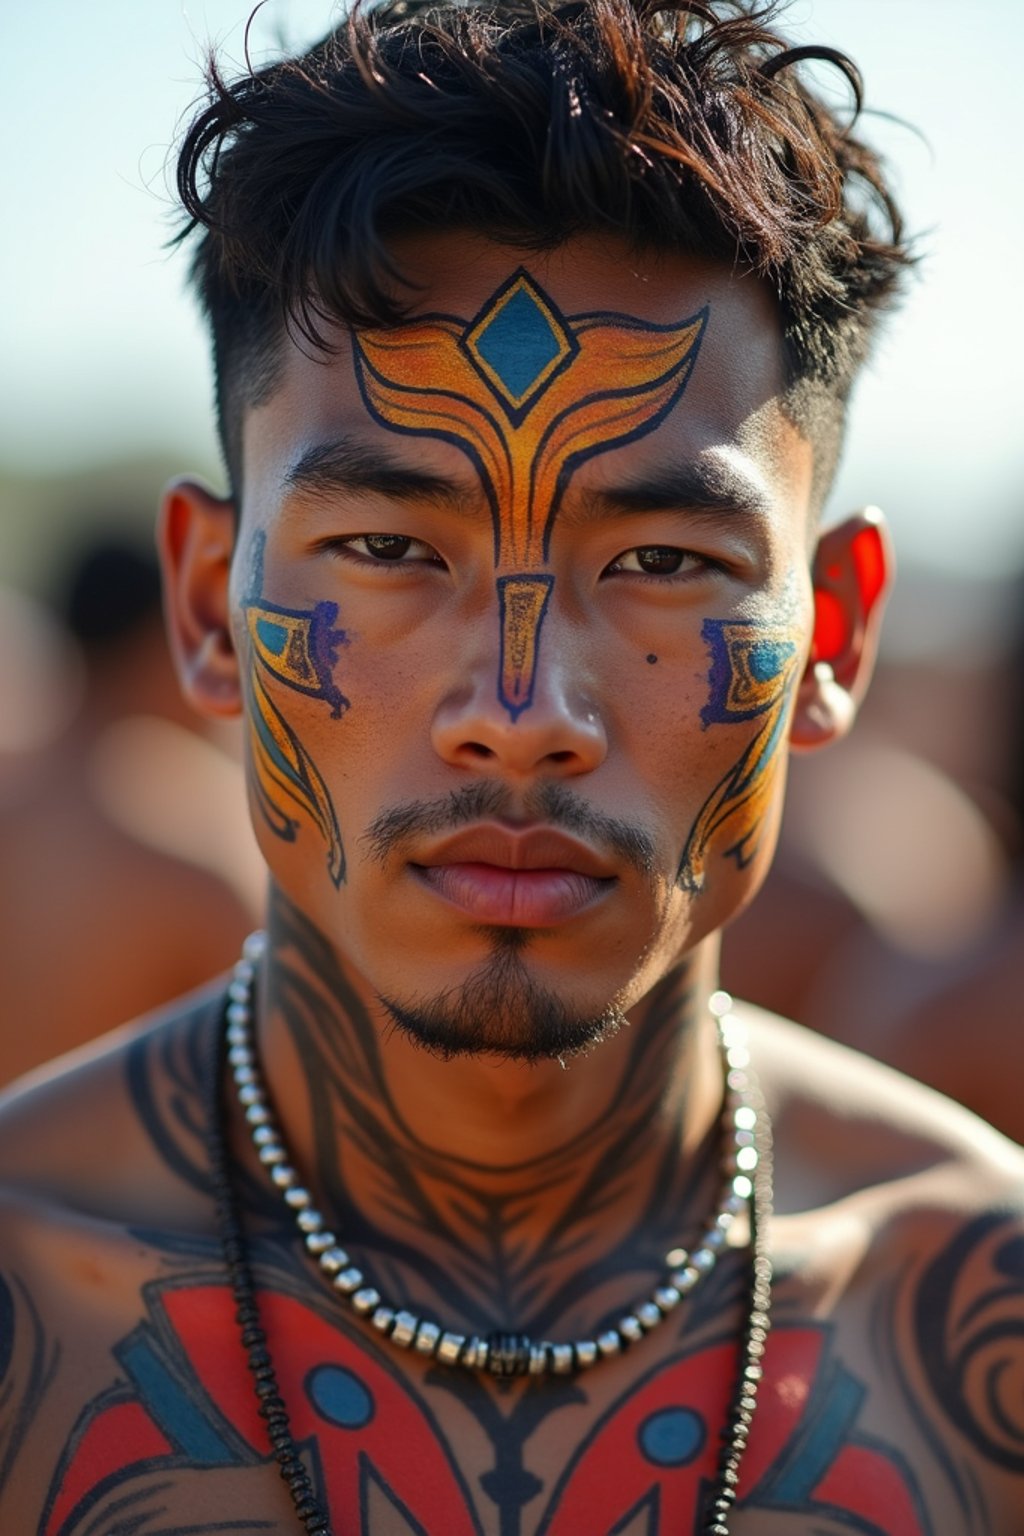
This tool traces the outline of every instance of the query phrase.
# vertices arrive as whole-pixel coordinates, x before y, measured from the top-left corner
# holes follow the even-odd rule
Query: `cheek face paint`
[[[706,800],[692,828],[681,859],[677,880],[686,889],[697,891],[703,887],[710,851],[718,849],[741,869],[749,865],[757,849],[766,813],[771,805],[778,768],[778,751],[784,739],[789,697],[797,674],[800,655],[798,632],[791,626],[773,627],[754,623],[706,620],[702,632],[712,656],[709,698],[700,716],[705,729],[761,721],[756,733]]]
[[[242,605],[249,644],[248,707],[250,781],[256,801],[269,828],[285,841],[295,842],[299,824],[290,808],[298,808],[317,826],[327,845],[327,867],[333,885],[340,886],[345,876],[345,857],[333,801],[312,758],[271,694],[275,684],[329,704],[331,716],[339,720],[349,705],[333,678],[339,649],[346,641],[344,631],[336,628],[337,604],[323,601],[310,610],[291,610],[271,605],[257,595]]]
[[[461,448],[475,468],[492,515],[500,644],[497,696],[514,721],[532,702],[542,626],[555,578],[545,569],[553,524],[572,473],[589,458],[647,435],[663,420],[682,394],[696,361],[708,314],[707,309],[677,325],[658,326],[627,315],[598,313],[566,317],[525,269],[519,269],[492,295],[472,320],[437,313],[395,330],[360,332],[353,340],[356,371],[365,405],[377,422],[393,431],[437,437]]]

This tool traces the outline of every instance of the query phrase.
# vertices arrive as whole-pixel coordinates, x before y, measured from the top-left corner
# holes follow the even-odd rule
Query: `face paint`
[[[778,766],[778,749],[783,739],[790,692],[797,673],[800,652],[795,631],[786,627],[773,628],[754,623],[706,620],[701,632],[711,651],[710,696],[701,716],[704,727],[735,724],[763,718],[762,726],[704,804],[688,838],[677,878],[683,887],[697,892],[703,885],[708,855],[713,844],[724,844],[722,854],[734,858],[739,869],[747,866],[756,852],[764,818],[771,803]]]
[[[588,459],[651,433],[677,402],[695,365],[708,311],[677,325],[655,325],[624,314],[591,313],[565,317],[524,268],[519,270],[489,298],[474,320],[435,313],[402,328],[362,332],[354,337],[355,366],[364,401],[373,418],[392,431],[436,437],[455,444],[467,455],[479,476],[493,521],[500,641],[498,697],[514,721],[532,702],[541,629],[555,579],[545,567],[554,520],[573,472]]]
[[[338,612],[336,603],[320,602],[311,611],[295,611],[271,605],[257,595],[242,605],[249,642],[248,714],[250,778],[257,803],[270,829],[285,841],[294,842],[299,824],[287,807],[289,802],[302,810],[319,829],[328,846],[327,865],[333,884],[339,887],[345,875],[345,858],[333,801],[312,758],[275,703],[267,686],[268,680],[329,704],[332,716],[339,719],[349,705],[332,678],[339,646],[345,642],[345,632],[334,627]]]

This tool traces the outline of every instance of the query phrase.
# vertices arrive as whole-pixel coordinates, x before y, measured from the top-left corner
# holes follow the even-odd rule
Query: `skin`
[[[7,1016],[20,1022],[0,1037],[0,1083],[6,1084],[32,1068],[199,985],[231,960],[261,905],[257,884],[247,905],[228,882],[243,863],[224,854],[226,836],[203,867],[167,846],[174,841],[174,817],[188,815],[199,784],[214,824],[236,830],[243,854],[248,830],[238,804],[237,771],[225,756],[195,735],[197,719],[182,705],[158,614],[131,634],[116,656],[93,656],[83,706],[66,732],[7,769],[0,794],[0,837],[4,850],[0,880],[0,960]],[[126,721],[138,748],[150,748],[157,762],[138,782],[130,805],[109,786],[123,757]]]
[[[565,1339],[608,1325],[658,1281],[666,1248],[692,1239],[716,1201],[722,1073],[709,1012],[721,926],[752,897],[768,863],[784,787],[784,743],[813,748],[842,734],[865,684],[886,582],[885,543],[875,518],[853,519],[815,544],[810,448],[780,410],[780,331],[769,294],[689,258],[644,258],[581,239],[528,265],[562,315],[608,314],[668,327],[707,312],[698,360],[662,422],[581,462],[565,486],[547,545],[509,569],[479,473],[458,444],[385,425],[367,408],[351,343],[323,361],[290,349],[277,393],[246,417],[242,516],[193,484],[170,489],[162,518],[170,620],[186,692],[210,714],[249,710],[253,820],[272,876],[268,955],[258,980],[258,1045],[288,1145],[322,1208],[388,1297],[466,1331],[505,1328]],[[1024,1317],[1021,1153],[969,1116],[883,1069],[755,1010],[741,1009],[775,1130],[775,1327],[733,1528],[743,1536],[826,1531],[1011,1533],[1024,1484],[1020,1398]],[[219,1254],[204,1140],[219,994],[8,1100],[0,1124],[6,1185],[0,1519],[11,1530],[176,1532],[298,1530],[254,1408]],[[295,1432],[338,1532],[653,1533],[695,1529],[726,1411],[745,1301],[743,1248],[730,1248],[692,1299],[635,1349],[570,1381],[497,1383],[400,1355],[341,1307],[310,1264],[231,1104],[226,1116],[265,1325]],[[449,235],[415,245],[420,312],[473,320],[520,265],[515,252]],[[569,821],[586,860],[580,900],[551,915],[560,880],[444,866],[442,840],[470,829],[509,850],[528,830]],[[501,576],[551,578],[527,691],[508,687]],[[342,437],[392,464],[371,486],[353,458],[297,488],[294,465]],[[469,994],[476,1007],[447,1013],[449,1056],[424,1052],[422,1001]],[[572,1025],[561,1057],[525,1061],[552,1015]],[[567,1050],[612,1004],[629,1022],[577,1056]],[[644,575],[632,551],[682,551],[676,572]],[[372,557],[379,537],[411,540],[398,564]],[[714,495],[698,505],[693,469],[715,469]],[[685,484],[674,503],[651,505],[650,484]]]

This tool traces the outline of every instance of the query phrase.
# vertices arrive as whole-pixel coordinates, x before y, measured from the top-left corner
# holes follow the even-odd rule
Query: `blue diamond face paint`
[[[657,325],[623,314],[601,312],[566,316],[525,269],[520,269],[495,291],[473,319],[433,313],[397,329],[358,332],[353,341],[356,371],[365,404],[377,422],[394,432],[435,437],[458,445],[475,467],[490,509],[494,528],[496,619],[501,631],[498,697],[514,721],[532,702],[542,628],[555,580],[546,566],[553,525],[571,476],[588,459],[639,439],[654,430],[679,400],[696,362],[707,319],[706,310],[676,325]]]

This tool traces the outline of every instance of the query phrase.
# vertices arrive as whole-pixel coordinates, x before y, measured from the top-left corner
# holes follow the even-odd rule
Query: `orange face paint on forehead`
[[[365,404],[376,421],[393,431],[439,438],[459,446],[476,468],[492,515],[500,631],[499,698],[514,720],[532,702],[541,630],[555,577],[545,569],[552,529],[565,490],[575,470],[588,459],[643,437],[661,422],[679,399],[695,364],[707,319],[707,309],[676,325],[658,325],[623,314],[595,312],[566,317],[525,269],[520,269],[491,295],[473,320],[433,313],[402,327],[357,333],[353,340],[356,371]]]

